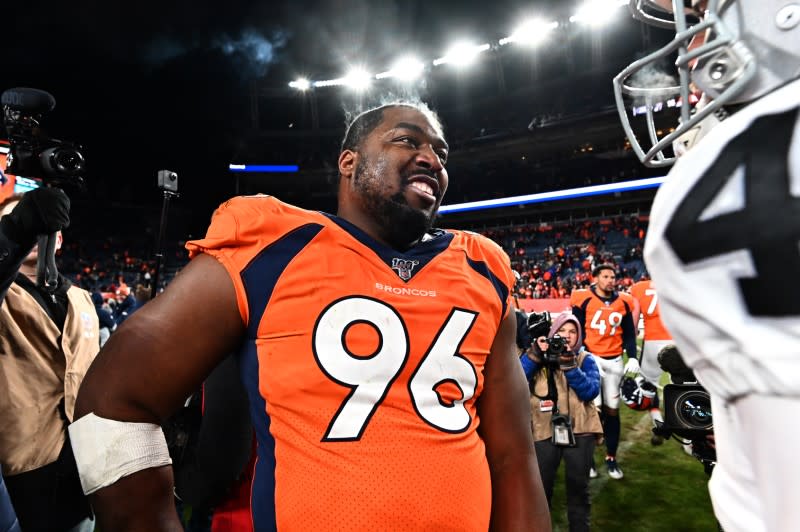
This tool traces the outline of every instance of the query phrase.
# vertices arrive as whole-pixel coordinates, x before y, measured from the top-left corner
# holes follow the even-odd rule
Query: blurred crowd
[[[626,215],[613,217],[574,221],[514,225],[482,229],[478,231],[501,245],[511,258],[513,269],[519,274],[520,280],[515,289],[515,297],[531,299],[568,298],[574,289],[587,287],[592,283],[591,270],[600,263],[613,264],[618,270],[618,288],[625,291],[643,274],[642,249],[647,226],[647,215]],[[147,239],[108,237],[102,239],[67,239],[59,254],[62,273],[78,286],[90,292],[100,314],[109,314],[117,326],[150,298],[156,270],[156,262]],[[161,291],[188,260],[182,242],[165,245],[165,264],[160,271],[157,291]]]
[[[133,237],[107,237],[102,239],[67,239],[58,253],[61,271],[73,284],[90,292],[100,319],[102,344],[111,332],[131,314],[151,298],[156,271],[156,260],[151,250],[152,246],[146,239]],[[158,292],[162,291],[181,267],[188,262],[188,256],[181,243],[167,245],[164,261],[158,277]],[[109,331],[103,335],[105,327]]]
[[[491,228],[478,231],[503,247],[511,259],[513,268],[519,275],[520,279],[515,290],[516,297],[532,299],[568,298],[573,290],[587,287],[592,283],[591,272],[597,264],[612,264],[618,269],[617,288],[626,291],[644,272],[642,252],[647,226],[647,216],[628,215],[615,217],[553,223],[542,223]]]

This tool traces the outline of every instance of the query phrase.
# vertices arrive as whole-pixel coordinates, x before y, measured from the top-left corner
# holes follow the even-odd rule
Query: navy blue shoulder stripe
[[[501,319],[505,314],[507,305],[508,289],[502,281],[495,275],[491,271],[485,262],[472,260],[465,252],[465,257],[470,267],[478,273],[488,279],[493,285],[502,305]]]
[[[322,229],[324,225],[311,223],[296,228],[260,251],[242,271],[240,275],[247,295],[249,313],[248,334],[250,338],[256,338],[258,326],[279,278],[289,263]]]
[[[249,339],[243,343],[238,354],[240,377],[248,395],[250,407],[250,413],[257,440],[257,460],[252,483],[252,490],[250,496],[250,511],[254,532],[272,532],[276,530],[275,491],[275,442],[270,432],[271,419],[267,412],[266,402],[260,392],[259,385],[259,362],[255,339]]]

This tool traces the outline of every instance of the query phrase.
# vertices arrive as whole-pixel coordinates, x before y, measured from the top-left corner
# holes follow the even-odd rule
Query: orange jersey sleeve
[[[658,303],[658,294],[651,280],[643,280],[634,284],[631,288],[631,294],[639,303],[644,323],[644,339],[654,341],[671,340],[672,338],[670,334],[666,329],[660,317],[660,311]]]
[[[477,432],[478,420],[476,401],[483,389],[483,370],[501,320],[510,309],[513,278],[507,256],[490,240],[468,232],[444,231],[402,253],[385,247],[342,219],[286,205],[273,198],[262,196],[232,199],[217,210],[206,238],[186,244],[191,254],[208,253],[222,262],[232,279],[247,332],[239,358],[259,444],[253,483],[252,517],[255,530],[277,528],[281,530],[487,530],[491,506],[491,481],[483,442]]]

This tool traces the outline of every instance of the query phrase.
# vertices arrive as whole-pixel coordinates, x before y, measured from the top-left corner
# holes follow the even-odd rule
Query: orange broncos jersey
[[[387,248],[341,218],[294,207],[267,196],[236,197],[217,209],[205,239],[186,243],[192,257],[203,252],[216,257],[229,272],[247,331],[239,357],[243,379],[249,395],[258,444],[252,496],[252,518],[255,530],[433,530],[486,531],[491,507],[491,484],[484,444],[477,432],[476,400],[483,389],[483,368],[501,321],[508,311],[513,278],[507,256],[496,244],[474,233],[436,230],[433,237],[402,253]]]
[[[631,295],[639,302],[644,322],[644,340],[660,341],[673,339],[661,321],[658,301],[658,295],[650,280],[642,280],[634,284],[631,288]]]
[[[587,350],[595,355],[606,358],[621,355],[625,346],[629,356],[636,356],[635,332],[632,319],[633,299],[626,293],[616,292],[609,298],[602,298],[596,294],[593,287],[588,289],[573,290],[570,300],[570,305],[574,314],[578,317],[584,327],[584,344]]]

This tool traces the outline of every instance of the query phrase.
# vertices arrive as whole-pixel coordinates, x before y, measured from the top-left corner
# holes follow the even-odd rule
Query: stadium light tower
[[[593,26],[601,26],[611,21],[617,13],[619,7],[628,5],[629,0],[589,0],[582,5],[574,15],[569,18],[569,22],[576,22],[586,24]]]
[[[540,19],[529,19],[520,24],[510,36],[499,40],[500,46],[512,43],[517,43],[530,46],[534,46],[542,42],[549,34],[552,30],[558,27],[558,22],[554,21],[547,21]]]
[[[425,67],[424,63],[414,57],[404,57],[397,61],[390,70],[380,73],[375,76],[378,79],[382,79],[392,77],[405,82],[413,81],[421,76]]]
[[[449,49],[445,56],[434,60],[433,63],[436,66],[447,63],[457,66],[467,66],[473,62],[479,54],[490,49],[490,44],[487,43],[479,45],[475,45],[470,43],[462,42],[456,44]]]

